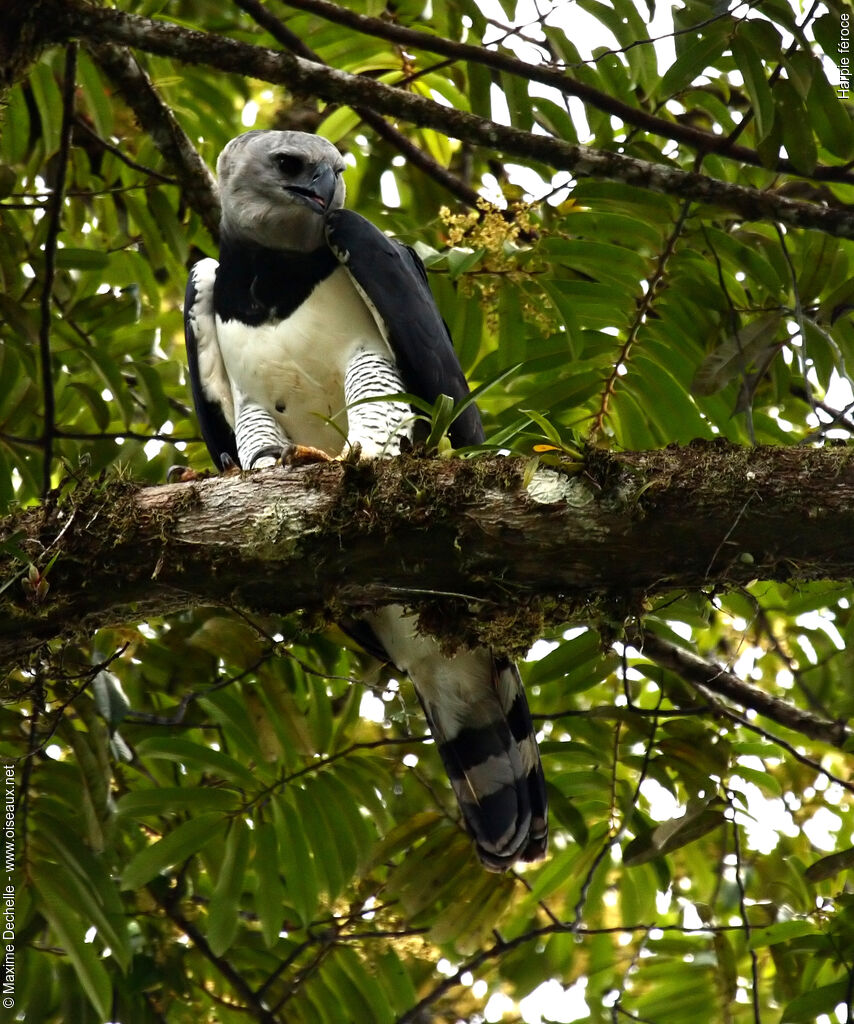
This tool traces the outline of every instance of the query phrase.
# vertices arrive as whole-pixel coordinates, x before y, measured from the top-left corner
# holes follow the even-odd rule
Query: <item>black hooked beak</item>
[[[305,176],[306,184],[298,183],[293,183],[286,186],[286,190],[304,199],[308,205],[320,212],[325,213],[329,208],[334,198],[337,185],[337,176],[330,165],[324,162],[313,169],[309,169]]]

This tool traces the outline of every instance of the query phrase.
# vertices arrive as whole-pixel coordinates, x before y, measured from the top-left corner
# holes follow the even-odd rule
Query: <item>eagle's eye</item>
[[[299,175],[305,166],[301,157],[285,153],[279,153],[274,155],[274,160],[280,172],[287,177],[293,177]]]

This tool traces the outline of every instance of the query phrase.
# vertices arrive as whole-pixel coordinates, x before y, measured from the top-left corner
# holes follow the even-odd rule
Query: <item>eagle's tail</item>
[[[548,832],[546,787],[531,717],[517,666],[507,658],[497,657],[487,648],[461,650],[450,656],[443,653],[437,641],[418,632],[416,619],[398,606],[388,606],[368,615],[358,624],[350,624],[350,632],[373,652],[385,656],[410,677],[423,707],[467,826],[485,866],[496,871],[509,869],[516,860],[534,861],[545,856]]]
[[[418,677],[412,677],[459,804],[467,829],[474,838],[479,856],[486,867],[498,871],[509,869],[516,860],[533,861],[545,856],[548,835],[545,781],[526,697],[516,665],[512,661],[479,651],[470,653],[487,655],[491,676],[486,687],[471,687],[471,703],[462,707],[458,701],[461,694],[452,687],[420,686]]]

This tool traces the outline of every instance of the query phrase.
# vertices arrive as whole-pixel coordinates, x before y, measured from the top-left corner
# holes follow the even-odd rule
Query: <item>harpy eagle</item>
[[[345,209],[344,162],[336,147],[320,137],[291,131],[250,131],[228,142],[217,163],[222,213],[219,263],[209,257],[195,264],[189,277],[185,303],[185,331],[193,396],[204,439],[218,468],[238,465],[245,470],[271,466],[294,444],[333,457],[358,444],[362,458],[394,456],[413,431],[413,410],[402,400],[359,401],[407,392],[433,403],[441,393],[459,401],[469,391],[448,332],[433,299],[423,265],[413,250],[391,239],[357,213]],[[412,680],[480,859],[489,869],[504,870],[516,861],[542,858],[547,845],[547,806],[545,784],[528,706],[516,665],[486,648],[465,650],[447,658],[434,640],[417,632],[414,618],[395,605],[366,615],[358,624],[358,634]],[[480,443],[484,436],[478,411],[471,404],[449,429],[455,447]]]

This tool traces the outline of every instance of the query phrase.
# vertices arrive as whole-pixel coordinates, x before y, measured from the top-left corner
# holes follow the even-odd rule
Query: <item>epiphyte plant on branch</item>
[[[854,358],[854,131],[846,82],[849,3],[586,0],[365,4],[360,0],[5,1],[0,22],[0,505],[0,657],[3,663],[0,743],[14,796],[14,960],[12,1015],[36,1023],[408,1024],[553,1019],[713,1024],[833,1024],[854,1018],[851,749],[854,532],[851,365]],[[214,401],[207,413],[190,401],[181,309],[186,276],[196,270],[201,313],[220,241],[220,202],[210,170],[231,139],[254,126],[329,139],[344,157],[349,209],[367,218],[399,261],[396,237],[416,248],[472,393],[456,403],[422,397],[391,343],[398,380],[343,415],[346,368],[311,437],[289,436],[287,395],[263,389],[257,411],[228,425],[230,384],[199,362]],[[507,651],[526,686],[549,795],[549,857],[499,872],[483,871],[409,681],[349,642],[378,606],[406,606],[440,648]],[[430,416],[429,450],[449,427],[464,455],[371,457],[371,438],[391,414],[405,435],[416,427],[413,411]],[[211,461],[202,432],[238,466],[242,441],[258,466],[302,441],[336,458],[204,478]],[[476,394],[485,445],[460,442],[453,417]],[[367,428],[361,460],[343,441],[353,423]],[[163,485],[176,462],[198,479]],[[423,287],[413,261],[410,301]],[[328,223],[361,224],[339,209]]]

